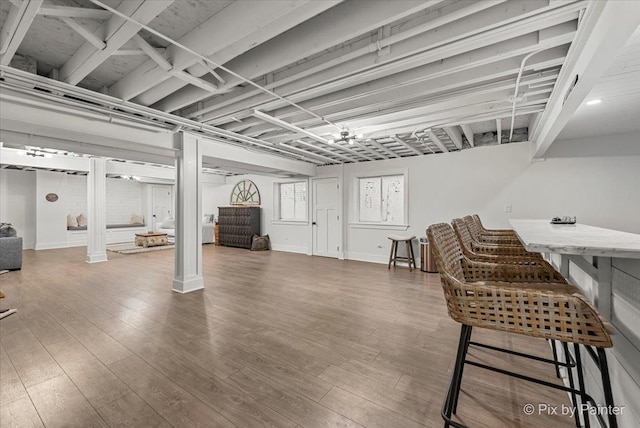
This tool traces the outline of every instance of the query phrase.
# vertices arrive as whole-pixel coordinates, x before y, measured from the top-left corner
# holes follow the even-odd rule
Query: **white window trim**
[[[309,179],[292,179],[290,180],[275,181],[273,184],[273,217],[271,221],[272,224],[291,225],[309,225],[309,209],[308,205],[309,197]],[[306,217],[304,220],[284,219],[280,219],[280,187],[282,184],[295,183],[299,183],[303,181],[306,185]]]
[[[409,220],[409,202],[408,198],[409,192],[409,168],[392,168],[390,169],[365,171],[351,174],[351,198],[350,196],[351,211],[350,220],[348,224],[351,228],[362,229],[395,230],[406,230],[410,227]],[[359,221],[360,215],[359,209],[360,195],[360,184],[359,180],[362,178],[373,177],[392,176],[394,175],[402,175],[404,179],[404,205],[403,220],[399,223],[365,222]]]

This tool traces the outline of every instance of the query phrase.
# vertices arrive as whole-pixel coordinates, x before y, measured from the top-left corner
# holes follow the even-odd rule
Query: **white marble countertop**
[[[567,225],[552,225],[549,220],[538,220],[512,219],[510,223],[520,240],[528,251],[537,252],[546,252],[563,254],[597,256],[640,259],[640,235],[581,224]]]

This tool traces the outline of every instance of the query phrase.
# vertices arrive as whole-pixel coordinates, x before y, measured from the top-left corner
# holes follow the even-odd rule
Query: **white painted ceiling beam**
[[[293,153],[300,154],[306,159],[312,158],[311,161],[322,164],[331,163],[336,163],[336,160],[325,156],[310,152],[306,150],[291,146],[285,143],[280,143],[279,147],[292,152]]]
[[[451,140],[457,148],[461,150],[462,148],[462,136],[460,130],[456,127],[445,127],[444,130],[449,136]]]
[[[316,112],[331,120],[346,123],[347,127],[366,133],[365,127],[406,118],[423,118],[434,119],[453,109],[485,105],[477,108],[492,108],[497,104],[511,105],[508,100],[513,90],[513,80],[482,86],[462,91],[458,94],[448,90],[443,93],[433,97],[421,97],[412,105],[418,105],[422,107],[408,108],[409,103],[400,104],[400,106],[386,109],[383,101],[380,105],[373,104],[364,106],[357,116],[353,111],[337,109],[325,110],[316,110]],[[228,126],[223,126],[224,129],[236,131],[242,130],[245,135],[259,135],[272,130],[271,126],[265,125],[255,126],[244,130],[244,123],[240,124],[233,123]],[[317,135],[323,135],[332,128],[323,125],[318,129],[319,120],[307,119],[303,121],[299,121],[295,124],[303,126]],[[527,91],[527,96],[535,95],[540,93],[547,94],[551,92],[551,86],[535,91]],[[441,89],[437,84],[436,89]],[[337,114],[332,114],[333,110]]]
[[[205,22],[176,41],[192,50],[208,57],[228,47],[232,47],[225,58],[215,58],[224,64],[235,56],[246,51],[272,37],[275,30],[284,31],[333,5],[335,1],[319,2],[305,0],[296,2],[284,1],[252,2],[233,2]],[[110,87],[110,94],[122,99],[129,100],[173,77],[157,67],[156,62],[148,61]],[[200,59],[171,44],[167,49],[169,58],[175,69],[182,70],[196,64]]]
[[[226,163],[241,165],[250,170],[258,170],[267,168],[276,171],[280,171],[297,175],[312,176],[316,176],[316,165],[306,162],[289,159],[271,154],[258,152],[240,147],[234,146],[198,135],[198,139],[203,141],[201,152],[205,156],[211,159],[215,159],[218,164],[223,165]]]
[[[244,77],[253,80],[265,73],[273,71],[349,40],[359,35],[376,29],[438,3],[440,1],[385,1],[369,2],[365,9],[359,1],[347,1],[336,5],[334,1],[331,8],[305,22],[303,26],[296,27],[272,39],[224,65]],[[170,95],[153,106],[164,111],[172,111],[192,104],[209,96],[192,88],[185,89]],[[228,76],[226,84],[221,87],[220,93],[228,91],[242,82],[234,76]]]
[[[132,37],[132,41],[152,60],[161,68],[166,71],[170,71],[173,67],[171,63],[159,52],[138,34],[137,34]]]
[[[366,154],[347,147],[348,144],[344,143],[336,143],[331,145],[337,150],[341,150],[350,154],[354,156],[356,156],[356,160],[359,157],[368,160],[372,161],[376,159]]]
[[[252,113],[256,117],[269,122],[278,126],[282,128],[287,129],[300,134],[303,134],[319,142],[323,143],[328,144],[328,141],[320,136],[306,130],[293,125],[271,116],[263,112],[257,110]]]
[[[418,155],[424,155],[424,153],[413,146],[410,145],[396,135],[393,135],[392,138],[402,146],[408,149],[412,152]]]
[[[584,15],[575,41],[564,65],[550,101],[546,107],[541,120],[531,140],[535,143],[534,159],[543,157],[550,146],[612,62],[617,53],[640,24],[640,1],[618,1],[598,2],[590,2]],[[570,90],[577,75],[579,79],[578,83]],[[569,89],[571,93],[567,96]]]
[[[93,33],[79,23],[75,21],[71,18],[64,16],[58,18],[68,26],[79,34],[86,40],[98,49],[102,50],[106,48],[106,43]]]
[[[363,43],[357,41],[352,44],[326,54],[312,62],[312,68],[305,62],[291,69],[282,71],[276,82],[268,86],[274,88],[283,86],[301,78],[328,72],[329,69],[342,65],[346,62],[363,57],[371,58],[369,62],[374,63],[384,60],[377,55],[378,41]],[[424,20],[434,28],[448,23],[458,18],[466,16],[483,9],[493,6],[496,2],[476,2],[472,4],[458,2],[444,7],[421,18],[420,25],[412,28],[410,23],[406,23],[400,31],[387,39],[383,39],[379,42],[393,41],[394,50],[408,39],[415,35],[414,31],[416,27],[426,31]],[[217,99],[210,102],[205,101],[203,107],[193,111],[186,111],[194,117],[219,108]],[[357,15],[346,14],[338,15],[340,19],[348,20],[350,26],[353,21],[361,21],[362,10],[356,10]],[[368,4],[367,13],[377,13],[372,7],[379,7],[387,2],[376,2]],[[329,20],[325,27],[329,29],[333,29],[333,22]],[[388,2],[398,7],[406,2]],[[315,86],[311,83],[300,87],[305,88]],[[260,95],[260,92],[253,91],[250,96]],[[344,5],[353,4],[357,6],[357,2],[348,2]],[[363,68],[359,66],[353,70],[360,70]],[[396,54],[391,53],[391,57],[395,58]],[[294,38],[291,43],[298,43]],[[428,39],[423,42],[428,45]],[[407,32],[406,27],[411,28]],[[332,77],[325,80],[330,81]],[[390,14],[389,19],[394,15]],[[380,16],[386,19],[385,15]],[[336,53],[340,54],[336,58]],[[338,12],[338,8],[334,9]]]
[[[351,129],[370,137],[372,133],[386,129],[393,129],[397,127],[414,126],[422,129],[435,126],[440,127],[442,123],[468,115],[481,114],[491,111],[497,112],[510,110],[512,105],[508,98],[509,90],[504,90],[501,97],[490,93],[468,97],[454,98],[448,101],[442,101],[442,106],[434,111],[431,106],[421,107],[386,114],[374,115],[360,119],[352,119],[343,122]],[[527,93],[527,101],[519,104],[519,108],[536,103],[540,104],[546,102],[551,91],[550,87],[544,87]],[[307,126],[306,130],[320,136],[333,132],[332,126],[323,125]],[[287,138],[286,133],[278,132],[262,137],[267,140],[276,142],[283,138]],[[242,135],[252,135],[245,131]],[[425,101],[424,104],[431,104],[431,101]]]
[[[91,43],[87,42],[77,50],[75,54],[60,68],[59,74],[60,80],[73,85],[77,84],[109,58],[111,54],[120,48],[136,34],[140,29],[138,25],[117,16],[113,16],[95,31],[96,36],[102,38],[107,44],[106,48],[97,51]],[[173,3],[173,0],[129,0],[120,4],[118,10],[143,24],[147,24]]]
[[[349,162],[355,162],[354,159],[353,159],[342,154],[322,147],[317,144],[313,144],[300,140],[295,140],[297,143],[322,152],[330,155]]]
[[[433,142],[443,153],[449,152],[448,148],[446,146],[439,138],[431,129],[424,130],[432,143]]]
[[[304,106],[311,109],[324,116],[337,112],[344,112],[362,106],[371,111],[387,108],[395,104],[402,105],[408,100],[444,92],[449,93],[461,87],[493,80],[501,77],[509,79],[504,88],[513,88],[515,82],[512,76],[518,73],[522,59],[520,55],[510,58],[509,46],[502,43],[488,48],[410,70],[323,96],[314,98],[304,102]],[[550,49],[533,57],[525,71],[542,69],[554,65],[561,65],[567,50],[565,46],[553,48],[555,42]],[[292,107],[284,107],[273,112],[274,116],[296,123],[299,117],[309,118]],[[537,39],[536,33],[525,37],[526,41],[532,43],[526,45],[531,51],[535,50]],[[229,115],[209,123],[219,125],[229,121]],[[229,128],[241,130],[240,125],[233,124]],[[242,126],[250,126],[252,121],[247,119]],[[558,40],[564,44],[571,39]],[[490,63],[488,57],[495,61]],[[525,79],[532,78],[525,75]],[[236,117],[243,115],[232,115]]]
[[[85,18],[101,20],[105,20],[110,18],[114,15],[111,12],[101,9],[60,6],[46,3],[38,10],[38,14],[46,16],[77,18]]]
[[[436,29],[393,45],[389,55],[378,57],[377,53],[370,53],[312,75],[277,87],[279,94],[289,97],[293,101],[311,98],[364,83],[428,63],[464,53],[540,30],[541,21],[550,27],[574,20],[577,16],[576,6],[568,4],[558,9],[546,10],[542,13],[495,29],[495,21],[506,14],[514,19],[519,16],[528,14],[516,10],[511,3],[507,6],[500,6],[499,11],[494,7],[481,12],[486,23],[475,31],[473,36],[462,37],[478,24],[475,15],[453,23],[442,29]],[[261,93],[217,111],[216,115],[233,114],[256,105],[262,105],[261,109],[270,110],[284,105]],[[525,2],[521,7],[527,12],[538,9],[543,2]]]
[[[214,45],[218,50],[210,54],[204,53],[200,50],[194,50],[204,55],[214,64],[221,65],[227,63],[233,58],[294,27],[334,5],[338,0],[332,0],[319,2],[312,0],[298,0],[294,2],[280,2],[287,8],[285,13],[273,20],[268,20],[269,15],[263,13],[258,17],[261,21],[244,34],[237,29],[238,25],[231,29],[231,34],[223,37],[240,37],[234,42],[226,46],[222,43],[220,35],[215,39],[220,41]],[[135,97],[132,101],[145,105],[151,105],[161,100],[167,96],[183,88],[185,84],[175,79],[167,79]],[[200,63],[201,58],[196,58],[196,61],[184,68],[191,74],[212,82],[216,82],[215,78],[208,76],[207,70],[202,67]],[[247,14],[257,14],[256,8],[252,7],[247,10],[244,15],[238,16],[236,20],[246,21],[251,19]],[[271,2],[272,7],[268,13],[276,13],[277,2]],[[211,52],[211,47],[207,47],[207,52]],[[154,104],[153,108],[158,108]]]
[[[368,153],[375,157],[375,158],[386,159],[387,157],[374,150],[367,145],[365,141],[356,141],[354,145],[363,149]]]
[[[465,136],[471,147],[474,147],[475,145],[473,132],[470,126],[466,124],[462,124],[461,127],[463,131]]]
[[[0,65],[8,65],[18,49],[38,12],[43,0],[24,0],[22,4],[19,8],[12,6],[6,21],[3,27],[0,39],[2,39],[2,48],[0,51]]]
[[[388,155],[393,158],[400,158],[400,155],[393,151],[389,148],[380,143],[374,139],[371,138],[366,141],[381,150]]]

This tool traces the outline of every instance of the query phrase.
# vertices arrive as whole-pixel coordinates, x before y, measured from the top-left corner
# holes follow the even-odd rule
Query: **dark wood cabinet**
[[[219,233],[219,241],[220,245],[247,248],[251,248],[253,234],[260,235],[261,231],[260,207],[230,206],[232,207],[219,207],[218,223]]]

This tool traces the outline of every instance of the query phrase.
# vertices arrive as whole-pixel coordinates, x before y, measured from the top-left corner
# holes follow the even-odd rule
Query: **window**
[[[276,191],[279,197],[273,198],[279,202],[276,219],[283,221],[307,221],[307,184],[305,180],[298,182],[276,183]]]
[[[357,177],[359,193],[358,200],[359,204],[358,209],[358,222],[363,223],[376,223],[394,225],[402,225],[406,224],[405,175],[384,175],[386,176],[364,177]]]

